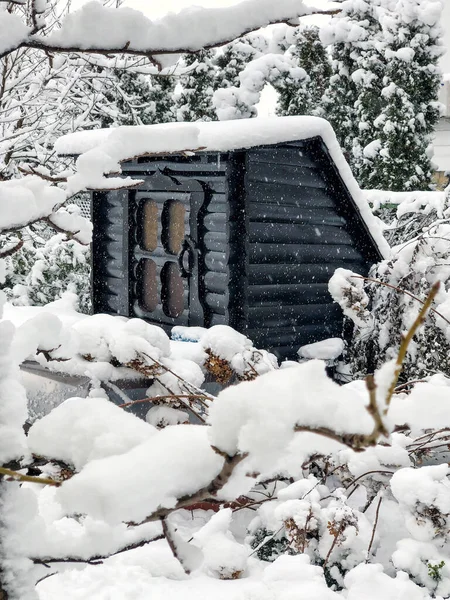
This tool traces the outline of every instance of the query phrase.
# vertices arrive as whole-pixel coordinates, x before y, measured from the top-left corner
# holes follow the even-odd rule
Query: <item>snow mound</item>
[[[140,522],[160,507],[174,507],[178,498],[196,491],[209,484],[221,470],[224,460],[211,449],[208,439],[208,428],[194,425],[178,425],[161,430],[147,440],[121,455],[95,460],[87,464],[80,473],[64,483],[58,491],[58,497],[65,509],[70,513],[85,513],[109,522]]]
[[[28,443],[31,452],[44,457],[59,459],[72,465],[79,470],[92,460],[121,454],[146,441],[153,436],[156,432],[152,426],[131,414],[116,406],[104,398],[72,398],[53,410],[46,416],[34,423],[29,432]]]
[[[297,351],[300,358],[310,359],[333,360],[338,358],[342,354],[344,347],[344,341],[340,338],[331,338],[303,346]]]

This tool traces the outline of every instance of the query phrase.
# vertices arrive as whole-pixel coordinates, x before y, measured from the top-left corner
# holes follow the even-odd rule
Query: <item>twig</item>
[[[374,540],[376,530],[378,522],[381,503],[382,503],[383,497],[381,494],[377,505],[374,524],[370,541],[368,548],[365,562],[368,563],[369,561],[370,554]]]
[[[327,565],[331,555],[338,541],[338,539],[340,535],[345,528],[346,527],[346,523],[344,519],[343,519],[340,524],[338,529],[335,534],[334,537],[332,544],[329,550],[322,566],[323,569],[325,569]]]
[[[409,386],[419,383],[424,383],[427,381],[423,379],[418,379],[420,380],[415,380],[409,381],[396,387],[394,391],[397,393],[403,389]]]
[[[407,333],[403,338],[398,352],[393,379],[389,388],[386,399],[386,407],[383,414],[386,414],[396,387],[402,368],[403,363],[407,352],[408,347],[416,332],[425,319],[426,314],[439,290],[440,286],[440,281],[437,281],[432,287],[417,317]]]
[[[24,241],[22,238],[16,245],[9,249],[4,251],[0,251],[0,258],[5,258],[10,256],[14,254],[20,250],[23,246],[24,245]]]
[[[356,275],[352,275],[351,278],[355,278],[364,280],[369,282],[378,284],[387,287],[396,291],[404,294],[410,297],[418,302],[423,305],[427,302],[428,298],[424,301],[419,298],[407,290],[385,282],[372,278]],[[433,307],[429,306],[428,309],[435,314],[444,320],[448,324],[450,325],[450,321],[441,313]]]
[[[293,428],[295,432],[305,432],[314,433],[333,440],[345,445],[357,452],[363,451],[365,447],[376,444],[371,438],[372,434],[367,435],[365,434],[340,434],[326,427],[312,427],[301,425],[297,425]],[[370,443],[368,441],[370,437]]]
[[[359,480],[371,474],[388,474],[393,475],[395,471],[383,470],[374,470],[363,473],[346,486],[345,487],[346,490],[357,483]]]
[[[42,565],[48,567],[52,563],[83,563],[93,565],[98,565],[103,564],[103,561],[113,556],[139,548],[156,541],[164,539],[164,535],[161,534],[149,540],[143,540],[129,545],[117,551],[105,556],[100,555],[96,555],[86,559],[82,559],[77,557],[44,558],[31,558],[30,560],[35,564]]]
[[[62,183],[67,182],[67,177],[56,177],[44,174],[36,170],[30,165],[29,170],[19,166],[18,169],[20,172],[26,175],[36,176],[48,182],[55,183]]]
[[[369,395],[369,405],[367,406],[367,410],[374,420],[374,429],[368,441],[369,445],[372,445],[376,442],[380,435],[388,436],[388,432],[383,422],[378,406],[376,396],[376,387],[375,380],[373,375],[368,375],[365,380]]]
[[[416,438],[415,439],[412,443],[407,446],[407,448],[409,448],[414,445],[420,440],[422,440],[425,438],[432,438],[437,435],[446,432],[450,432],[450,428],[449,427],[445,427],[438,430],[427,433],[420,436]],[[432,440],[428,439],[427,443]]]
[[[28,482],[35,483],[43,485],[49,485],[58,487],[62,484],[60,482],[50,479],[30,476],[22,474],[18,472],[4,467],[0,467],[0,475],[6,476],[18,481],[23,482]]]
[[[53,571],[55,572],[46,575],[42,577],[36,581],[35,586],[36,586],[43,581],[59,573],[58,571]]]
[[[160,400],[167,400],[190,399],[199,399],[210,400],[207,396],[196,395],[192,394],[175,394],[171,395],[166,395],[146,398],[127,402],[118,406],[121,408],[126,408],[133,405],[142,403],[151,402],[157,402]]]
[[[47,361],[48,362],[67,362],[72,359],[62,357],[56,358],[58,357],[53,357],[52,358],[51,353],[59,349],[59,346],[58,348],[54,348],[50,350],[41,349],[37,349],[36,354],[42,354]]]
[[[170,549],[173,555],[178,561],[187,575],[189,575],[191,571],[186,565],[182,558],[180,554],[176,543],[174,539],[170,530],[170,527],[168,523],[166,518],[161,518],[161,522],[164,535],[166,539]]]

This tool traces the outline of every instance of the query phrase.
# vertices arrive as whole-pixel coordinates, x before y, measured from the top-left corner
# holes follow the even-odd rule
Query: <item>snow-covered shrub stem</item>
[[[397,384],[399,379],[403,364],[406,357],[408,348],[414,336],[419,328],[423,323],[430,308],[440,288],[440,281],[437,281],[432,287],[418,315],[407,333],[403,338],[401,342],[396,361],[394,374],[386,396],[386,402],[385,415],[389,406]]]
[[[368,434],[344,434],[338,433],[332,429],[325,427],[312,427],[301,425],[295,427],[295,432],[308,432],[317,434],[343,444],[355,451],[361,451],[368,447],[375,445],[382,436],[388,437],[389,433],[387,428],[383,421],[382,414],[379,407],[376,391],[377,390],[374,377],[370,375],[366,377],[366,386],[369,393],[369,403],[366,408],[375,423],[372,432]]]
[[[26,475],[24,475],[15,470],[3,467],[0,467],[0,476],[6,476],[11,480],[15,480],[21,482],[35,483],[41,485],[49,485],[59,487],[60,483],[54,480],[47,478],[43,478]]]

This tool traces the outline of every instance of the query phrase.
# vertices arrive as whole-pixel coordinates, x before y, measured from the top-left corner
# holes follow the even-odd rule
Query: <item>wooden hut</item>
[[[93,193],[93,311],[141,318],[170,330],[173,325],[200,326],[229,325],[251,338],[256,346],[270,349],[280,357],[294,356],[299,346],[341,334],[343,319],[340,307],[332,301],[326,284],[336,268],[342,267],[364,273],[381,258],[385,247],[369,209],[345,161],[329,124],[320,119],[307,117],[287,117],[229,122],[192,124],[199,132],[199,149],[192,153],[181,146],[123,163],[122,174],[143,181],[139,188]],[[171,124],[163,126],[148,126],[149,138],[164,130],[172,132],[186,124]]]

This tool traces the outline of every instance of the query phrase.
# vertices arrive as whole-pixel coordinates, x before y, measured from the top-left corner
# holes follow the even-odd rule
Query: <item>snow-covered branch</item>
[[[152,21],[137,11],[127,8],[108,8],[95,1],[90,2],[77,11],[66,16],[59,29],[43,35],[36,33],[34,28],[28,26],[18,15],[6,13],[0,14],[0,25],[2,30],[10,32],[0,47],[0,57],[20,47],[27,47],[56,52],[122,53],[146,55],[176,54],[195,51],[224,44],[248,32],[271,24],[289,21],[298,17],[324,11],[308,5],[301,0],[280,0],[274,4],[271,0],[246,0],[235,6],[210,9],[196,7],[185,9],[176,14],[170,14],[158,20]]]

